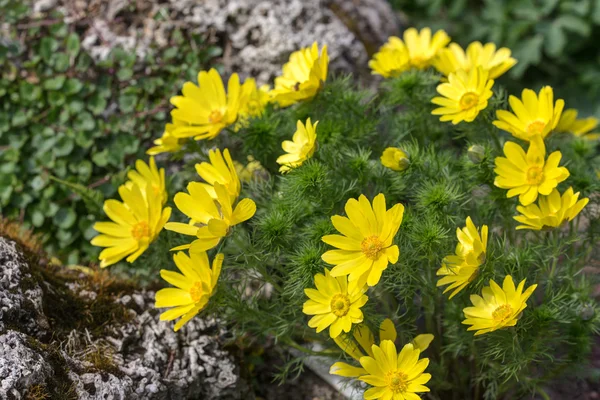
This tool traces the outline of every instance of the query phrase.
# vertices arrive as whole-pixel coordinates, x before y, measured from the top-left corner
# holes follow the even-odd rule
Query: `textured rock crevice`
[[[226,333],[217,321],[195,318],[177,333],[173,332],[171,324],[159,321],[159,311],[153,308],[154,291],[137,291],[121,283],[101,277],[51,266],[42,267],[26,262],[36,257],[25,257],[15,242],[0,236],[0,398],[27,398],[36,395],[40,398],[83,399],[251,399],[252,395],[239,375],[238,368],[232,356],[222,348],[220,339]],[[100,320],[104,312],[107,320]]]

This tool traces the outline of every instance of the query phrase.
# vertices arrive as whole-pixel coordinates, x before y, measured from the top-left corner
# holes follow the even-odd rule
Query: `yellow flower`
[[[496,114],[498,120],[492,122],[495,126],[510,133],[517,138],[527,141],[529,141],[535,136],[540,135],[544,138],[556,127],[560,119],[562,111],[564,107],[564,100],[559,99],[554,102],[553,97],[553,89],[549,86],[544,86],[539,93],[539,97],[532,89],[524,89],[522,92],[522,101],[518,98],[512,95],[509,98],[509,103],[513,113],[505,110],[498,110]]]
[[[221,239],[227,235],[231,227],[249,219],[255,214],[256,204],[250,199],[242,199],[233,210],[233,201],[225,186],[217,182],[213,183],[217,198],[213,200],[202,184],[195,182],[190,182],[187,187],[189,194],[181,192],[175,195],[174,201],[179,210],[191,219],[188,224],[175,222],[166,223],[165,229],[183,234],[198,237],[192,243],[175,247],[170,250],[180,250],[189,249],[191,254],[209,250],[217,246]]]
[[[477,41],[469,44],[465,52],[459,44],[451,43],[447,48],[441,49],[433,62],[434,67],[441,73],[446,76],[460,69],[467,71],[477,67],[481,66],[483,70],[489,72],[489,79],[495,79],[502,75],[516,64],[517,60],[511,57],[511,50],[505,47],[496,50],[496,45],[492,43],[483,44]]]
[[[451,121],[454,125],[462,121],[471,122],[476,118],[480,111],[487,107],[489,98],[493,95],[492,88],[494,81],[488,79],[488,72],[483,70],[480,66],[468,72],[460,70],[450,74],[448,78],[449,82],[442,83],[436,87],[437,92],[445,97],[434,97],[431,102],[442,107],[432,110],[432,115],[441,115],[440,121]]]
[[[402,40],[397,37],[392,36],[388,40],[373,57],[369,62],[369,66],[372,70],[372,74],[384,76],[384,78],[397,77],[403,72],[410,68],[409,55],[408,50]]]
[[[310,315],[315,315],[308,321],[308,326],[312,328],[316,328],[317,334],[329,326],[329,333],[332,338],[336,338],[343,332],[349,332],[353,324],[359,323],[363,321],[363,314],[360,308],[368,301],[368,297],[364,293],[367,289],[363,287],[348,288],[347,277],[332,277],[328,269],[325,269],[325,275],[321,274],[317,274],[314,276],[316,289],[307,288],[304,291],[309,298],[303,305],[303,313]]]
[[[466,325],[471,325],[468,329],[468,331],[476,330],[475,336],[506,327],[515,326],[521,313],[527,306],[526,302],[536,288],[536,284],[529,287],[523,292],[525,280],[521,281],[516,289],[512,277],[509,275],[505,277],[502,288],[491,279],[490,286],[484,287],[482,291],[482,296],[476,295],[471,295],[471,301],[475,307],[468,307],[463,310],[466,318],[462,323]]]
[[[148,149],[146,153],[149,155],[155,155],[163,153],[169,153],[179,151],[181,148],[183,139],[176,138],[172,133],[174,129],[178,126],[186,125],[177,122],[176,120],[173,120],[173,123],[166,124],[165,129],[161,138],[154,140],[155,146]]]
[[[243,182],[251,182],[251,181],[267,174],[267,172],[258,160],[255,160],[253,156],[249,155],[247,158],[248,162],[245,166],[239,162],[234,161],[234,165],[239,178]]]
[[[184,252],[177,252],[173,257],[175,264],[181,273],[165,270],[160,271],[161,277],[169,283],[175,286],[175,288],[167,288],[159,290],[156,294],[155,308],[173,307],[169,310],[164,312],[160,316],[160,321],[170,321],[182,317],[174,326],[174,332],[178,330],[201,311],[205,308],[210,298],[214,293],[220,274],[224,257],[222,253],[217,254],[213,261],[211,269],[207,252],[193,253],[188,257]]]
[[[163,205],[166,203],[168,195],[165,186],[165,173],[164,168],[158,169],[155,162],[154,157],[150,157],[149,165],[142,160],[137,160],[135,164],[136,169],[128,172],[127,177],[131,180],[125,183],[130,190],[133,185],[139,186],[143,194],[146,195],[146,187],[150,188],[148,191],[152,196],[156,196],[160,198]]]
[[[505,189],[509,189],[507,193],[508,198],[519,195],[519,200],[522,205],[526,206],[536,201],[538,194],[549,195],[555,187],[569,176],[569,171],[564,167],[558,167],[562,156],[561,151],[555,151],[546,158],[546,149],[541,136],[537,135],[531,141],[527,153],[517,144],[513,142],[507,142],[504,146],[504,153],[506,157],[496,157],[495,162],[496,167],[494,171],[497,175],[494,182],[495,186]]]
[[[469,284],[476,276],[480,266],[485,262],[487,245],[488,229],[487,225],[483,225],[481,229],[481,235],[469,216],[467,218],[465,227],[461,229],[457,227],[457,237],[459,241],[456,247],[454,255],[450,255],[445,257],[442,262],[442,266],[437,272],[437,276],[443,276],[437,283],[437,287],[450,284],[444,291],[444,293],[454,289],[449,298],[452,298]]]
[[[127,262],[132,263],[143,253],[156,238],[170,217],[172,211],[169,207],[162,209],[161,196],[155,196],[150,192],[150,188],[146,186],[147,195],[144,195],[141,188],[135,184],[128,187],[124,185],[120,186],[118,190],[123,202],[112,199],[106,200],[103,208],[105,213],[113,222],[96,222],[93,228],[101,234],[92,239],[91,244],[95,246],[108,247],[99,254],[100,266],[103,268],[116,263],[126,257]]]
[[[423,28],[420,32],[413,28],[409,28],[403,33],[403,38],[409,54],[410,62],[411,66],[420,69],[424,69],[430,66],[433,59],[441,49],[447,45],[450,41],[450,38],[445,31],[441,30],[437,31],[432,37],[430,28]]]
[[[223,82],[218,72],[214,68],[209,71],[201,71],[198,75],[198,86],[191,82],[187,82],[183,85],[182,96],[175,96],[171,98],[171,102],[176,108],[171,113],[172,117],[184,123],[172,129],[172,135],[178,138],[193,137],[198,140],[215,138],[224,128],[233,124],[237,119],[240,106],[241,88],[238,75],[234,73],[229,80],[226,94]]]
[[[217,182],[225,187],[231,198],[232,204],[236,200],[240,193],[241,185],[237,172],[228,149],[224,149],[223,153],[218,149],[209,150],[209,157],[210,163],[204,162],[194,165],[199,176],[208,183],[199,183],[208,193],[214,199],[218,199],[213,184]]]
[[[573,194],[573,188],[571,187],[561,196],[557,189],[554,189],[550,195],[540,197],[538,204],[531,204],[525,207],[521,206],[517,206],[517,211],[522,214],[514,217],[514,219],[523,224],[516,227],[516,229],[528,229],[537,230],[555,228],[559,227],[566,221],[570,221],[574,219],[588,203],[589,199],[585,198],[578,200],[580,192]]]
[[[387,147],[380,158],[382,165],[395,171],[403,171],[407,169],[410,164],[409,155],[401,149],[393,147]]]
[[[368,327],[364,323],[358,325],[353,331],[353,341],[349,334],[342,334],[334,339],[335,343],[345,352],[357,361],[364,356],[374,357],[372,347],[375,343],[374,335]],[[363,375],[367,375],[367,371],[364,368],[353,366],[344,362],[336,362],[331,367],[329,372],[339,376],[356,378]],[[395,341],[397,337],[397,333],[393,323],[390,319],[386,319],[380,324],[379,335],[379,339],[380,343],[385,340]],[[434,337],[432,334],[419,334],[411,343],[414,347],[422,352],[426,350]]]
[[[256,117],[262,115],[266,106],[271,101],[270,88],[268,85],[263,85],[259,88],[257,88],[256,81],[252,78],[247,78],[241,88],[241,99],[240,104],[239,117],[241,120],[245,120],[251,117]]]
[[[577,119],[578,112],[574,109],[568,109],[563,112],[559,122],[556,127],[556,131],[563,132],[569,132],[576,136],[591,140],[595,140],[600,138],[600,132],[589,133],[598,127],[599,122],[597,118],[591,117],[581,119]]]
[[[373,387],[364,392],[364,399],[392,399],[419,400],[420,396],[415,393],[430,392],[425,385],[431,378],[431,374],[423,373],[429,364],[429,358],[419,359],[421,351],[414,348],[413,344],[406,344],[398,355],[395,344],[390,340],[383,340],[380,346],[372,345],[373,356],[360,357],[360,362],[363,368],[367,371],[368,375],[360,376],[360,380],[365,382]]]
[[[365,285],[374,286],[379,282],[382,273],[387,267],[389,262],[396,263],[399,256],[398,245],[391,245],[403,219],[404,206],[398,203],[386,211],[385,197],[381,193],[374,198],[372,207],[366,196],[362,195],[357,199],[349,199],[344,207],[348,218],[336,215],[331,218],[333,225],[342,235],[327,235],[322,238],[323,242],[340,249],[327,251],[322,255],[322,259],[329,264],[335,265],[331,272],[332,276],[338,277],[348,275],[351,286],[361,287]]]
[[[314,42],[312,46],[296,51],[291,54],[288,62],[283,66],[282,71],[283,74],[275,79],[275,86],[271,93],[275,101],[277,101],[281,107],[286,107],[300,101],[313,98],[326,80],[327,76],[329,59],[327,51],[327,46],[323,46],[320,55],[317,42]]]
[[[278,157],[276,162],[281,165],[279,171],[283,173],[287,172],[291,169],[299,166],[312,157],[316,149],[316,140],[317,136],[316,132],[316,128],[319,121],[316,121],[313,126],[310,118],[308,118],[305,126],[299,119],[297,122],[297,129],[293,136],[292,141],[287,140],[282,143],[282,147],[285,152],[288,153]]]

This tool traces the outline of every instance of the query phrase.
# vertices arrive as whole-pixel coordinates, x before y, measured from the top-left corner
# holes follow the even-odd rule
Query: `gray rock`
[[[111,321],[99,331],[83,323],[83,329],[73,329],[65,333],[64,329],[49,324],[44,312],[44,300],[70,290],[82,304],[86,315],[91,304],[106,294],[94,293],[85,275],[77,276],[60,284],[53,280],[53,285],[36,282],[36,266],[29,266],[13,241],[0,237],[0,325],[2,329],[0,337],[0,398],[25,398],[34,391],[41,391],[54,398],[109,399],[249,399],[254,398],[244,381],[239,377],[238,368],[232,356],[223,348],[219,339],[226,333],[217,320],[196,318],[191,321],[178,332],[173,331],[172,324],[159,321],[159,311],[154,308],[154,291],[135,291],[109,299],[118,307],[124,307],[125,321]],[[61,315],[61,310],[53,310],[53,316]],[[53,317],[52,324],[61,323]]]

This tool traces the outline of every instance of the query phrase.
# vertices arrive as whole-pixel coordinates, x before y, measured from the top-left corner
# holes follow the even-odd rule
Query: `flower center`
[[[204,291],[202,287],[202,281],[198,281],[194,283],[189,292],[192,299],[194,303],[195,303],[199,302],[202,297],[204,293]]]
[[[379,238],[379,237],[374,235],[366,238],[361,242],[361,249],[364,255],[371,260],[375,260],[379,258],[379,254],[383,249],[383,242]]]
[[[512,308],[509,304],[505,304],[498,307],[493,311],[492,315],[493,319],[497,322],[503,322],[511,316],[512,312]]]
[[[413,56],[411,59],[411,64],[417,68],[420,69],[427,67],[428,62],[428,58],[425,57],[421,55],[417,56]]]
[[[221,121],[223,117],[223,115],[221,111],[219,110],[212,110],[210,114],[208,119],[210,123],[217,123]]]
[[[141,221],[132,227],[131,233],[133,237],[137,240],[150,236],[150,230],[148,225],[146,221]]]
[[[398,371],[389,371],[386,375],[386,380],[389,390],[395,393],[403,393],[407,391],[408,385],[408,376],[402,372]]]
[[[541,168],[537,166],[533,166],[528,169],[527,174],[527,180],[528,184],[533,185],[537,185],[541,184],[544,178],[543,172],[542,168]]]
[[[332,298],[330,305],[332,313],[338,317],[342,317],[346,316],[349,310],[351,305],[350,300],[347,295],[341,294],[335,294]]]
[[[460,105],[461,110],[467,110],[477,105],[478,103],[479,97],[476,93],[470,92],[466,92],[461,98],[459,102],[459,107]]]
[[[526,129],[528,133],[533,135],[542,134],[546,126],[546,123],[538,120],[533,122],[528,125]]]

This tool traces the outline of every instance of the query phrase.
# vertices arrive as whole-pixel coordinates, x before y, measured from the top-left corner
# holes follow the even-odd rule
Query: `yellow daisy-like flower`
[[[488,232],[488,225],[482,225],[481,234],[470,218],[471,217],[467,217],[465,227],[456,231],[459,242],[456,247],[454,255],[450,255],[445,257],[442,262],[442,266],[437,272],[437,276],[443,276],[437,283],[437,287],[450,284],[443,293],[453,290],[449,298],[451,299],[469,284],[476,276],[480,266],[485,262],[486,256]]]
[[[307,160],[311,158],[315,151],[317,146],[316,140],[317,136],[316,132],[316,128],[319,121],[316,121],[313,126],[310,118],[308,118],[305,126],[301,121],[297,120],[297,129],[292,138],[292,141],[287,140],[282,143],[282,148],[287,154],[278,157],[276,162],[281,165],[279,171],[283,173],[287,172],[291,169],[300,166]]]
[[[379,50],[369,62],[369,66],[372,70],[372,74],[384,76],[384,78],[397,77],[403,72],[409,69],[411,65],[410,62],[408,50],[402,40],[397,37],[392,36],[388,40]]]
[[[336,215],[331,218],[333,225],[342,235],[327,235],[322,238],[322,241],[339,249],[324,252],[322,258],[326,263],[335,265],[331,272],[332,276],[338,277],[348,275],[351,286],[361,287],[367,284],[372,287],[378,283],[384,270],[388,267],[388,263],[396,263],[399,256],[398,246],[392,244],[403,218],[404,207],[400,202],[387,211],[384,194],[378,194],[374,199],[372,205],[364,194],[357,199],[349,199],[344,207],[348,218]]]
[[[359,324],[353,331],[352,337],[348,334],[342,334],[334,339],[335,343],[345,352],[357,361],[362,357],[367,356],[374,357],[372,347],[375,343],[374,335],[368,327],[364,324]],[[330,369],[330,374],[346,377],[356,378],[363,375],[367,375],[365,368],[353,366],[344,362],[335,362]],[[379,339],[380,343],[385,340],[395,341],[397,337],[396,329],[393,323],[390,319],[386,319],[380,324],[379,335]],[[435,338],[430,334],[419,334],[411,343],[414,347],[422,352],[426,350],[431,342]]]
[[[599,126],[599,119],[592,117],[577,119],[578,112],[574,109],[568,109],[563,112],[559,122],[556,127],[556,131],[563,132],[569,132],[576,136],[589,140],[595,140],[600,138],[600,132],[591,132]]]
[[[557,189],[554,189],[550,195],[540,197],[537,204],[531,204],[525,207],[521,206],[517,206],[517,211],[522,214],[513,218],[524,225],[517,226],[516,230],[527,229],[538,230],[556,228],[560,226],[566,221],[571,221],[579,214],[589,201],[588,197],[579,200],[579,192],[573,194],[573,188],[571,187],[561,196]]]
[[[509,275],[505,277],[502,288],[491,279],[490,286],[482,288],[482,296],[476,295],[471,295],[471,301],[474,306],[463,309],[466,318],[462,323],[466,325],[471,325],[467,330],[469,331],[476,330],[475,336],[494,331],[499,329],[516,325],[521,313],[527,306],[526,302],[536,288],[537,284],[530,286],[523,292],[525,283],[525,279],[519,283],[516,289],[512,277]]]
[[[512,95],[509,98],[509,103],[513,113],[505,110],[498,110],[496,114],[498,120],[492,122],[495,126],[510,133],[517,138],[527,141],[529,141],[534,137],[539,135],[544,138],[556,127],[561,117],[561,114],[564,107],[564,100],[559,99],[554,102],[553,89],[549,86],[544,86],[539,93],[539,97],[532,89],[524,89],[522,92],[522,100]]]
[[[320,55],[317,42],[314,42],[312,46],[293,52],[290,56],[288,63],[285,64],[282,69],[283,74],[275,79],[275,86],[271,93],[273,97],[274,101],[278,102],[281,107],[286,107],[299,101],[306,100],[313,98],[320,89],[327,78],[329,59],[327,52],[327,46],[323,46]]]
[[[449,75],[448,81],[437,86],[436,91],[444,97],[434,97],[431,103],[442,106],[431,111],[433,115],[441,115],[440,121],[451,121],[454,125],[462,121],[471,122],[476,118],[480,111],[487,107],[489,98],[494,94],[491,89],[495,81],[488,79],[488,72],[479,67],[469,71],[459,70]]]
[[[199,176],[208,183],[200,183],[213,199],[218,199],[213,185],[216,181],[225,187],[231,198],[232,204],[236,200],[240,193],[241,185],[236,169],[228,149],[224,149],[223,153],[218,149],[209,150],[209,157],[210,163],[204,162],[194,165]]]
[[[240,162],[234,161],[234,165],[239,178],[243,182],[249,182],[262,176],[266,176],[268,173],[257,159],[256,161],[252,155],[247,156],[248,164],[244,165]]]
[[[137,160],[135,164],[136,169],[128,172],[127,177],[131,180],[125,183],[128,188],[130,188],[134,185],[139,186],[142,191],[142,194],[146,194],[146,187],[149,187],[149,193],[154,196],[158,196],[161,200],[163,205],[166,203],[168,195],[166,190],[165,179],[165,173],[164,168],[158,169],[155,162],[154,157],[150,157],[150,161],[148,165],[142,160]]]
[[[404,42],[408,51],[410,61],[410,65],[418,69],[424,69],[430,66],[437,53],[450,42],[450,38],[445,31],[441,30],[437,31],[432,37],[430,28],[424,28],[418,31],[414,28],[408,28],[403,35]]]
[[[455,43],[451,43],[447,48],[441,49],[433,62],[434,67],[441,73],[446,76],[460,69],[467,71],[481,66],[483,70],[489,72],[489,79],[495,79],[502,75],[516,64],[517,60],[511,57],[511,50],[505,47],[496,50],[496,45],[492,43],[483,44],[477,41],[469,44],[465,53],[461,46]]]
[[[172,130],[172,135],[177,138],[193,137],[198,140],[215,138],[225,127],[232,125],[236,121],[240,107],[241,88],[238,75],[233,73],[228,82],[228,88],[226,94],[222,79],[214,67],[207,72],[202,70],[198,75],[198,86],[191,82],[187,82],[183,85],[182,96],[173,96],[170,101],[176,108],[171,112],[171,116],[184,124],[177,126]]]
[[[425,385],[431,378],[431,374],[423,373],[429,364],[429,358],[419,359],[421,351],[417,349],[411,344],[406,344],[398,354],[396,348],[392,340],[383,340],[380,346],[372,345],[373,356],[365,356],[360,358],[361,365],[367,371],[368,375],[360,376],[360,380],[365,382],[373,387],[365,391],[363,399],[382,399],[386,400],[393,399],[419,400],[420,396],[416,394],[430,391]]]
[[[522,205],[526,206],[536,201],[538,194],[549,195],[555,187],[569,176],[569,171],[564,167],[558,167],[562,156],[561,151],[556,151],[550,154],[547,159],[545,145],[540,135],[538,135],[531,139],[527,153],[517,144],[513,142],[507,142],[504,146],[504,153],[506,157],[496,157],[494,171],[497,175],[493,184],[499,188],[508,189],[507,196],[509,198],[519,195],[519,200]]]
[[[394,147],[387,147],[380,158],[382,165],[395,171],[404,171],[409,167],[410,163],[409,155],[401,149]]]
[[[329,327],[329,333],[332,338],[336,338],[343,332],[349,332],[353,324],[359,323],[363,321],[363,314],[360,309],[368,301],[368,297],[364,293],[367,289],[363,287],[348,288],[347,277],[333,277],[327,268],[324,274],[317,274],[314,276],[316,289],[307,288],[304,291],[309,298],[303,305],[303,313],[310,315],[315,315],[308,321],[308,326],[312,328],[316,328],[317,333]]]
[[[174,136],[172,132],[178,126],[185,125],[180,123],[173,119],[173,123],[166,124],[165,129],[161,138],[154,140],[155,146],[147,150],[146,154],[151,155],[155,155],[163,153],[170,153],[179,151],[181,149],[184,139],[180,139]]]
[[[93,228],[101,234],[91,239],[91,244],[95,246],[108,247],[99,254],[100,266],[103,268],[116,263],[126,257],[127,262],[132,263],[143,253],[156,238],[170,217],[172,208],[167,207],[162,209],[162,197],[153,195],[150,187],[146,186],[147,194],[144,194],[141,188],[135,184],[128,187],[122,184],[118,190],[123,202],[112,199],[106,200],[103,208],[105,213],[114,222],[96,222]]]
[[[249,219],[256,213],[256,205],[252,199],[242,199],[234,209],[231,197],[225,186],[217,182],[213,183],[217,199],[213,199],[202,184],[197,182],[190,182],[187,187],[189,194],[181,192],[175,195],[174,201],[180,211],[191,219],[188,224],[175,222],[166,223],[166,229],[183,234],[198,237],[192,243],[175,247],[170,250],[182,250],[189,249],[191,253],[197,253],[211,249],[217,246],[221,239],[229,233],[231,227]]]
[[[213,261],[211,269],[207,252],[193,253],[188,257],[184,252],[178,252],[173,257],[175,264],[181,273],[168,270],[161,270],[160,274],[163,279],[176,287],[162,289],[156,292],[155,308],[172,308],[160,315],[160,321],[171,321],[181,317],[174,327],[175,332],[205,308],[210,298],[214,293],[220,274],[224,257],[222,253],[217,254]]]
[[[245,120],[251,117],[256,117],[262,115],[266,106],[271,101],[270,89],[269,85],[263,85],[258,88],[256,82],[253,78],[247,78],[241,88],[241,95],[242,97],[240,103],[239,117],[241,120]]]

